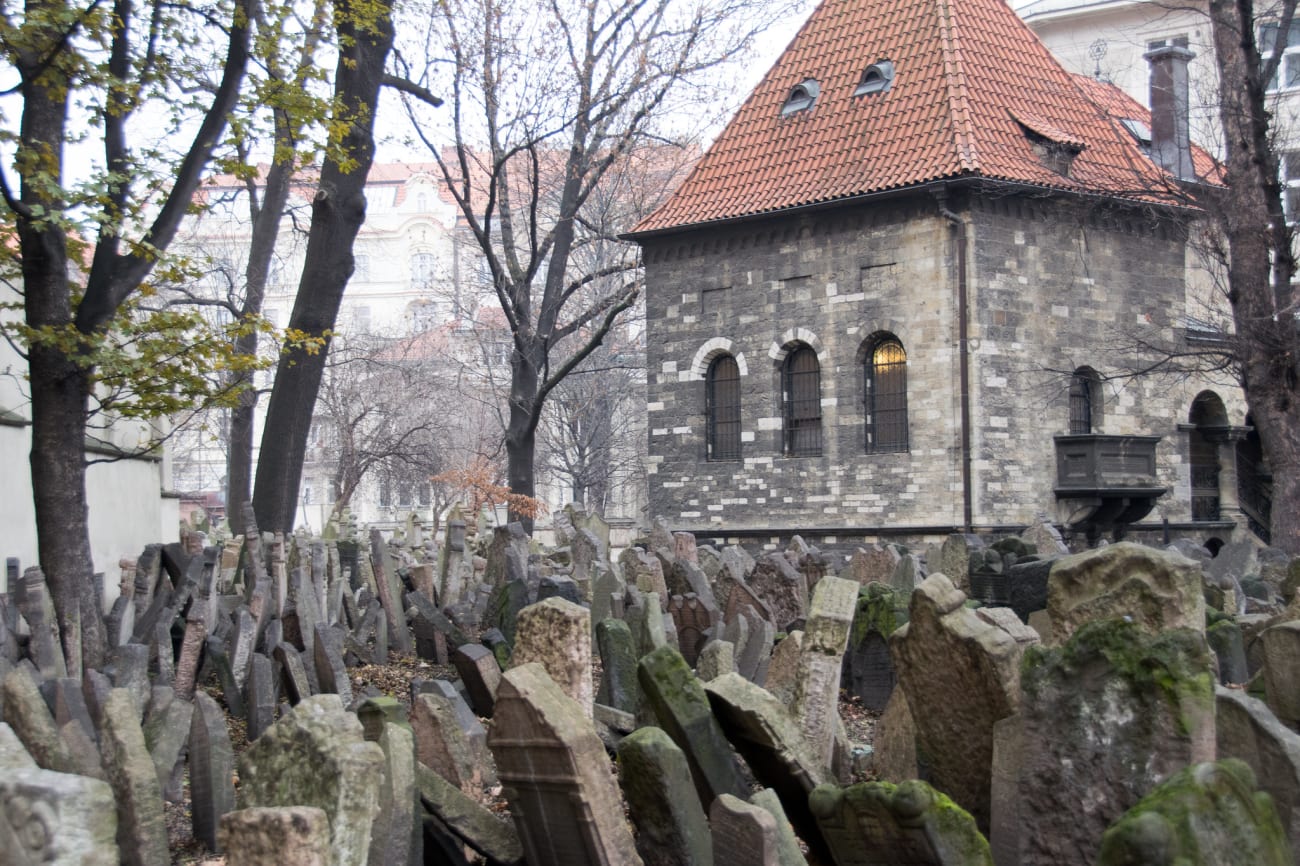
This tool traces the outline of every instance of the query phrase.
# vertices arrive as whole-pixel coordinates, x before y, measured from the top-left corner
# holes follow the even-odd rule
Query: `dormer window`
[[[811,109],[820,93],[820,86],[816,80],[809,78],[793,87],[781,109],[781,116],[788,116]]]
[[[1058,174],[1068,177],[1073,161],[1086,146],[1083,140],[1069,132],[1038,116],[1021,111],[1012,112],[1012,117],[1019,123],[1037,158],[1046,167]]]
[[[854,92],[854,96],[860,96],[888,91],[892,84],[894,73],[894,66],[892,62],[887,60],[881,60],[866,69],[859,84]]]
[[[1121,124],[1135,140],[1142,147],[1149,150],[1151,145],[1152,137],[1150,129],[1146,123],[1141,120],[1129,118],[1120,119]]]

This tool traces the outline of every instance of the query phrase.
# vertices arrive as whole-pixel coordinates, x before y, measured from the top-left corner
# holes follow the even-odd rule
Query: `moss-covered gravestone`
[[[865,708],[878,712],[883,711],[897,682],[888,646],[888,639],[898,627],[907,621],[906,598],[900,597],[885,583],[870,583],[863,588],[857,601],[841,685],[860,700]]]
[[[1214,758],[1214,706],[1211,655],[1200,633],[1184,629],[1149,635],[1136,623],[1116,619],[1085,624],[1064,647],[1053,649],[1032,648],[1026,652],[1021,675],[1019,767],[1005,770],[1018,780],[1018,849],[1020,866],[1055,866],[1093,864],[1104,829],[1162,780],[1189,764]],[[1005,842],[994,840],[1000,851]]]
[[[726,737],[714,716],[704,689],[679,652],[670,647],[661,647],[642,658],[638,667],[638,678],[645,699],[664,730],[684,753],[690,765],[701,803],[706,809],[719,794],[728,793],[739,796],[746,790]]]
[[[992,866],[993,860],[988,843],[979,831],[972,816],[947,797],[920,780],[912,780],[897,786],[886,782],[867,782],[843,788],[833,785],[821,785],[812,792],[808,801],[839,866]]]
[[[1184,769],[1147,795],[1104,834],[1096,866],[1219,866],[1223,864],[1250,864],[1254,866],[1291,866],[1293,857],[1270,795],[1255,790],[1255,775],[1245,763],[1231,759],[1215,763],[1204,763]]]
[[[619,782],[629,807],[629,813],[637,829],[637,849],[647,866],[707,866],[712,863],[712,847],[708,823],[692,782],[690,770],[685,755],[661,728],[647,725],[620,741],[618,749]]]

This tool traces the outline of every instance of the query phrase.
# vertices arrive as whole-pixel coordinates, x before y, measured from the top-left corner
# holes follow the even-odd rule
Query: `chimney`
[[[1195,180],[1195,172],[1192,159],[1189,126],[1189,99],[1188,62],[1197,55],[1185,47],[1166,45],[1150,51],[1143,55],[1150,65],[1151,159],[1180,180]]]

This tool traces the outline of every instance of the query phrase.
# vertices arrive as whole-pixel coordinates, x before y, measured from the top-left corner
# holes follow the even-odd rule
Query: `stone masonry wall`
[[[955,231],[929,196],[732,225],[643,241],[647,275],[649,479],[651,514],[683,528],[936,528],[955,527],[962,522]],[[1143,212],[1108,212],[1078,201],[1005,197],[966,203],[959,197],[948,204],[969,219],[973,520],[977,526],[1026,524],[1041,512],[1057,516],[1053,434],[1068,431],[1068,372],[1085,364],[1106,375],[1115,340],[1128,325],[1155,325],[1167,332],[1183,320],[1183,244],[1176,224],[1154,225]],[[1100,433],[1160,433],[1161,482],[1175,488],[1186,473],[1186,434],[1177,430],[1201,384],[1152,381],[1106,384]],[[883,331],[898,337],[907,352],[909,447],[906,453],[865,453],[863,356],[874,335]],[[814,457],[782,457],[781,361],[800,342],[813,347],[821,364],[822,454]],[[706,459],[705,374],[713,357],[732,353],[741,371],[742,455],[738,462]],[[1186,478],[1180,503],[1177,490],[1160,505],[1176,518],[1187,514]]]

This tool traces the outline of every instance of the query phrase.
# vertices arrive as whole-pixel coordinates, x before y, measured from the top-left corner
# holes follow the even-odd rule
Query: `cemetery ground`
[[[336,526],[323,538],[263,535],[152,545],[122,567],[121,593],[102,623],[112,648],[107,664],[69,676],[43,575],[7,562],[10,593],[0,597],[0,843],[6,863],[113,864],[564,866],[1049,866],[1294,864],[1300,813],[1300,561],[1242,542],[1211,553],[1187,540],[1160,549],[1124,542],[1073,554],[1045,521],[996,540],[958,534],[919,550],[882,543],[824,552],[796,535],[784,549],[714,548],[660,524],[619,552],[598,516],[569,511],[557,520],[557,543],[542,548],[515,525],[488,529],[453,518],[437,542],[413,521],[393,536]]]

